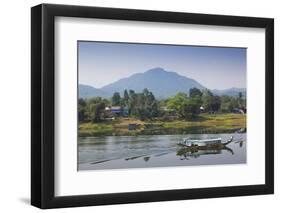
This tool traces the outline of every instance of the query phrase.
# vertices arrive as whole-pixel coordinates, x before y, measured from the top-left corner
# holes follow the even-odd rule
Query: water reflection
[[[150,158],[150,156],[147,156],[143,158],[145,162],[148,162]]]
[[[110,137],[79,138],[78,170],[107,169],[132,168],[157,167],[199,165],[233,164],[242,163],[246,163],[246,133],[242,134],[218,134],[184,135],[168,135],[140,136],[136,137],[130,136],[126,137],[122,136]],[[222,142],[226,141],[232,136],[234,136],[234,141],[229,144],[225,144],[223,143],[211,146],[201,146],[195,147],[179,146],[179,142],[184,138],[193,139],[199,139],[222,138]]]
[[[243,140],[239,141],[238,141],[234,143],[239,143],[239,147],[242,148],[244,143],[244,141]]]
[[[222,150],[226,150],[227,151],[232,155],[234,155],[234,151],[230,148],[224,145],[217,145],[219,146],[211,147],[206,147],[208,146],[202,147],[186,147],[182,148],[176,152],[176,155],[180,157],[180,160],[188,160],[191,158],[198,158],[203,155],[215,155],[222,154]]]

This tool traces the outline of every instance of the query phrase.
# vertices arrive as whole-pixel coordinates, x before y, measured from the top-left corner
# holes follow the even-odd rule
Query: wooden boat
[[[226,145],[232,142],[233,140],[233,136],[231,136],[231,137],[227,142],[223,143],[221,138],[207,139],[197,140],[187,139],[183,139],[183,141],[178,144],[187,147],[206,147],[222,145]]]

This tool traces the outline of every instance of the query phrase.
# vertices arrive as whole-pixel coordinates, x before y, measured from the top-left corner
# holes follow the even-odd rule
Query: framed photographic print
[[[274,189],[274,20],[269,18],[244,17],[110,8],[43,4],[31,8],[31,21],[32,57],[31,70],[32,109],[31,204],[41,208],[51,208],[175,200],[265,194],[272,194]]]

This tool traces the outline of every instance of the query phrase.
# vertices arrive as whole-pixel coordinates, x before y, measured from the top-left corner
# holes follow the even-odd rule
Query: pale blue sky
[[[179,74],[195,80],[210,89],[224,89],[234,87],[246,88],[246,48],[207,47],[197,46],[164,45],[150,44],[119,43],[101,42],[94,42],[78,41],[78,51],[79,55],[78,60],[79,83],[90,85],[97,88],[101,87],[125,77],[128,77],[135,73],[142,73],[148,70],[156,67],[160,67],[168,71],[173,71]]]

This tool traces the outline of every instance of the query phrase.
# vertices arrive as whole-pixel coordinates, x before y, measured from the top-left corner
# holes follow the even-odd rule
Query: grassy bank
[[[236,131],[242,128],[246,128],[246,115],[236,114],[201,114],[198,118],[191,121],[183,120],[163,121],[159,119],[156,119],[152,121],[144,121],[138,120],[134,118],[119,118],[115,120],[111,121],[104,121],[99,123],[95,123],[87,122],[79,124],[79,136],[108,136],[117,135],[124,136],[147,135],[184,134],[216,133],[231,133]],[[128,125],[133,123],[138,125],[135,130],[128,130]]]

